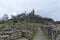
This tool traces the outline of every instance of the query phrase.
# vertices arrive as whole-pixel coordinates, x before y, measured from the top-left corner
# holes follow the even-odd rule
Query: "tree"
[[[2,20],[7,21],[9,17],[8,18],[8,14],[4,14],[3,18],[2,19]]]
[[[11,14],[11,19],[16,19],[16,16],[12,15]]]

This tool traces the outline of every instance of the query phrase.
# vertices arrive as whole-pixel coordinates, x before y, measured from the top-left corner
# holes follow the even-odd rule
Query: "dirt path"
[[[19,40],[29,40],[25,38],[19,38],[21,39],[16,39]]]
[[[37,36],[37,37],[34,38],[34,40],[47,40],[47,39],[44,35],[43,31],[41,29],[39,33]]]

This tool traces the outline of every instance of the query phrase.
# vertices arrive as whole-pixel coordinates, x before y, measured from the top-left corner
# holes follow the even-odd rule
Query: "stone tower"
[[[34,15],[35,13],[34,8],[31,13]]]
[[[35,14],[34,8],[29,15],[34,16]]]

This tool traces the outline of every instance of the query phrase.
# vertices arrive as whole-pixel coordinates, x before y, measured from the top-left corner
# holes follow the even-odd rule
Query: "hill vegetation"
[[[45,18],[38,15],[35,15],[35,11],[33,9],[31,12],[27,14],[28,13],[24,13],[16,15],[17,16],[12,15],[10,20],[7,14],[6,13],[0,22],[1,23],[13,21],[13,20],[16,21],[16,20],[29,22],[41,23],[50,22],[54,23],[54,20],[50,18],[46,18],[45,16]]]
[[[36,15],[34,10],[31,11],[31,12],[27,14],[28,13],[26,13],[19,14],[15,16],[13,15],[12,14],[11,18],[10,20],[7,14],[6,13],[0,22],[0,31],[1,39],[4,38],[5,40],[5,38],[9,40],[9,39],[14,40],[20,39],[21,38],[25,38],[29,40],[33,40],[36,35],[38,34],[40,29],[39,28],[43,29],[44,32],[46,30],[42,28],[46,26],[44,25],[49,25],[47,27],[51,25],[51,24],[55,24],[55,21],[54,20],[50,18],[46,18],[45,16],[45,18],[38,15]],[[50,30],[52,29],[47,29],[47,32]],[[3,38],[2,35],[4,35],[4,36]],[[8,37],[6,36],[5,35],[8,35]],[[47,34],[51,35],[48,33],[47,33]]]

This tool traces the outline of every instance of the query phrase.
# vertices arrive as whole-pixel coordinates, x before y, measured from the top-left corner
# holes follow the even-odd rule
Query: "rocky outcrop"
[[[36,27],[35,28],[32,24],[31,26],[29,25],[25,25],[21,23],[15,23],[14,25],[6,26],[5,25],[1,27],[0,28],[0,36],[1,34],[0,38],[3,40],[4,39],[5,40],[5,38],[8,38],[6,40],[8,39],[9,40],[11,39],[12,40],[18,39],[23,37],[24,38],[30,39],[31,35],[32,34],[37,30]],[[8,35],[8,36],[7,37],[7,35]]]

